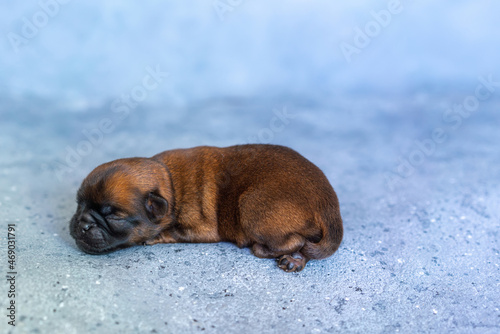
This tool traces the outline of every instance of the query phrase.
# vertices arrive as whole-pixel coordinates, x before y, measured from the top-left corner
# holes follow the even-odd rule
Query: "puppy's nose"
[[[81,225],[82,229],[83,234],[84,233],[89,230],[89,229],[95,225],[95,224],[87,222],[85,222]]]
[[[96,225],[93,216],[88,213],[84,213],[80,218],[80,225],[82,233],[84,233],[91,229],[92,227]]]

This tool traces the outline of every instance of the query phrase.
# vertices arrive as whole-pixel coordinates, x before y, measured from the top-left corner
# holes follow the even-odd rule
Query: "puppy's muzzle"
[[[86,211],[88,212],[83,212],[81,215],[77,220],[78,228],[79,228],[82,235],[86,233],[90,230],[95,227],[99,227],[107,232],[108,232],[108,229],[107,224],[104,218],[103,218],[98,214],[92,211]]]
[[[95,219],[90,213],[91,212],[84,212],[77,220],[79,229],[82,234],[84,234],[92,228],[96,226],[97,226]]]
[[[113,239],[111,236],[105,219],[97,213],[90,210],[85,210],[73,218],[72,225],[73,226],[70,232],[73,237],[74,237],[79,248],[90,254],[99,254],[107,251],[114,244]]]
[[[80,222],[81,228],[82,233],[84,233],[89,230],[93,227],[97,225],[96,224],[89,222]]]
[[[87,212],[88,213],[84,213],[79,217],[78,221],[78,225],[82,234],[84,234],[88,231],[93,227],[97,226],[94,218],[91,214]]]

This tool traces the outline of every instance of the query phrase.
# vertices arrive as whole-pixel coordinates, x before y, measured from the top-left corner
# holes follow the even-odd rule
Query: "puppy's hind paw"
[[[295,252],[290,255],[284,255],[278,258],[278,267],[287,272],[298,272],[302,270],[305,266],[307,262],[307,261],[303,255],[299,252]]]

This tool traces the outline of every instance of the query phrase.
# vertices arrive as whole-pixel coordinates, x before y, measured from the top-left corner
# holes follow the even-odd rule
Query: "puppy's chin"
[[[103,247],[105,248],[97,248],[93,246],[89,245],[84,242],[80,240],[76,240],[76,245],[77,243],[78,248],[86,253],[94,255],[99,255],[109,253],[115,250],[115,248]]]
[[[76,240],[76,245],[77,243],[78,248],[86,253],[93,255],[101,255],[106,254],[122,249],[130,247],[131,245],[127,243],[110,246],[100,247],[96,247],[92,245],[90,245],[80,240]]]
[[[107,233],[103,230],[97,227],[93,227],[92,229],[83,234],[77,236],[73,235],[75,239],[77,246],[83,251],[90,254],[105,254],[113,251],[119,248],[119,245],[116,245],[116,243],[108,240]]]

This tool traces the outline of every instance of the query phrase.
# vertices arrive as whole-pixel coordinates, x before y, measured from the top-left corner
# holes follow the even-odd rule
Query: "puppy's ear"
[[[156,223],[165,216],[168,210],[168,204],[167,200],[160,196],[154,193],[150,192],[146,198],[145,208],[148,216],[151,221]]]

